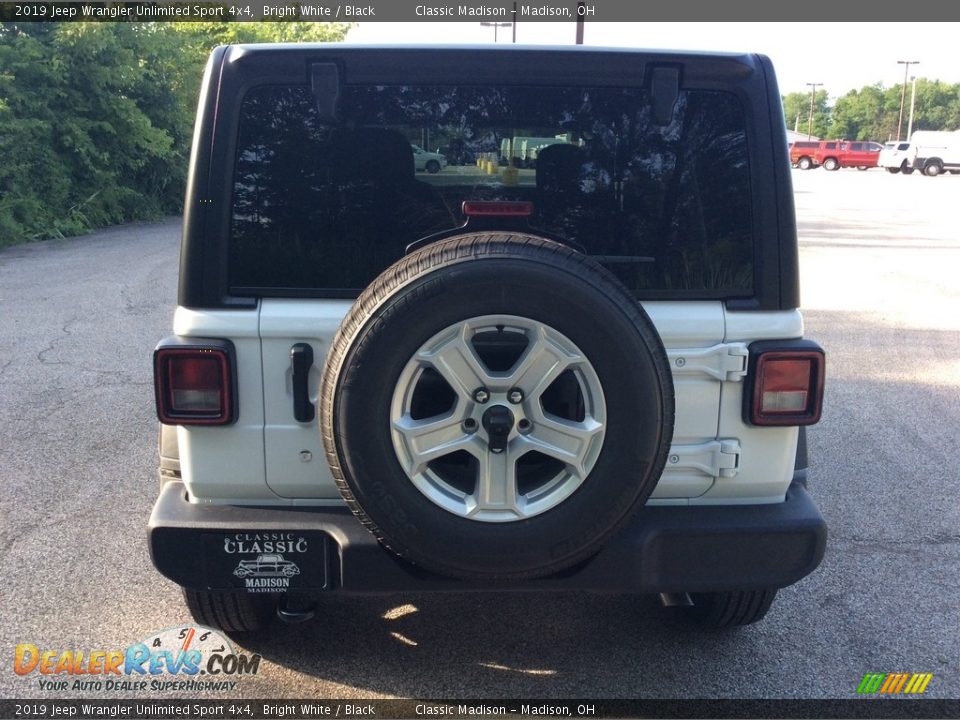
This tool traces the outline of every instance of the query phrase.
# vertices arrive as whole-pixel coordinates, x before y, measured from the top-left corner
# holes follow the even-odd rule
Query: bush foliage
[[[78,234],[100,226],[147,219],[178,212],[182,204],[192,126],[201,75],[210,50],[218,44],[238,42],[329,41],[342,39],[350,25],[310,23],[4,23],[0,24],[0,190],[0,245]]]

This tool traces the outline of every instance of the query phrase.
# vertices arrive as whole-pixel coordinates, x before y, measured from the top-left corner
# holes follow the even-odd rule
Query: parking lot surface
[[[960,177],[893,176],[879,170],[826,172],[793,171],[801,247],[802,295],[808,334],[827,348],[827,401],[822,422],[810,431],[810,486],[831,527],[827,556],[817,573],[783,592],[764,623],[730,632],[705,633],[687,626],[655,599],[593,595],[413,595],[329,600],[310,624],[278,627],[269,639],[234,639],[239,649],[264,656],[258,674],[241,679],[231,697],[390,698],[852,698],[865,672],[933,672],[926,696],[955,699],[960,691],[960,475],[960,233],[955,219]],[[144,530],[157,489],[151,353],[156,341],[169,333],[176,294],[178,225],[174,221],[112,229],[87,236],[0,251],[0,645],[0,694],[3,698],[129,696],[137,693],[78,690],[44,694],[35,674],[21,677],[12,671],[14,647],[22,642],[56,650],[120,650],[164,628],[190,623],[176,588],[152,570]]]

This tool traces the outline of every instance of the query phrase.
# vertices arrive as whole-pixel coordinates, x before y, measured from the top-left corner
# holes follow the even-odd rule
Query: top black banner
[[[676,0],[669,2],[638,2],[634,0],[610,0],[510,2],[446,2],[439,0],[359,0],[354,3],[301,0],[286,2],[278,0],[258,0],[254,2],[85,2],[81,0],[67,0],[60,2],[27,2],[0,0],[0,20],[11,22],[64,22],[222,21],[409,22],[577,22],[699,21],[703,22],[746,21],[813,21],[862,22],[864,18],[895,21],[943,21],[960,19],[960,3],[945,3],[940,0],[916,0],[909,4],[908,14],[903,7],[863,0],[809,0],[803,3],[773,3],[767,0]]]

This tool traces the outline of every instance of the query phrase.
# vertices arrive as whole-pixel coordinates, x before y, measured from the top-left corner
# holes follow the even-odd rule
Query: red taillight
[[[527,217],[533,214],[533,203],[521,201],[463,201],[462,208],[463,214],[468,217]]]
[[[797,350],[793,351],[766,351],[757,356],[754,372],[752,395],[750,405],[750,422],[755,425],[778,426],[812,425],[819,421],[822,409],[824,370],[824,356],[821,350]]]
[[[228,424],[234,420],[230,356],[225,348],[161,347],[155,351],[154,368],[158,417],[161,422],[167,424],[198,425],[215,425]]]

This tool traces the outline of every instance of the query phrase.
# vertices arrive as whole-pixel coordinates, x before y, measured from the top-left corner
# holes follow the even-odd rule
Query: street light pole
[[[911,77],[912,85],[911,102],[909,115],[907,140],[909,140],[912,135],[912,129],[914,117],[914,113],[916,92],[916,83],[917,79],[916,75]]]
[[[897,141],[900,141],[901,135],[903,115],[905,96],[905,92],[910,64],[911,65],[919,64],[919,61],[906,61],[898,60],[897,64],[904,64],[904,78],[901,95],[900,110],[898,124]]]
[[[811,87],[810,107],[808,119],[808,140],[812,139],[812,126],[814,109],[814,105],[816,88],[823,85],[823,83],[806,83],[806,85]]]
[[[511,22],[480,22],[481,26],[494,28],[494,42],[497,43],[498,41],[498,27],[509,27],[515,24]],[[515,43],[515,33],[513,40]]]

